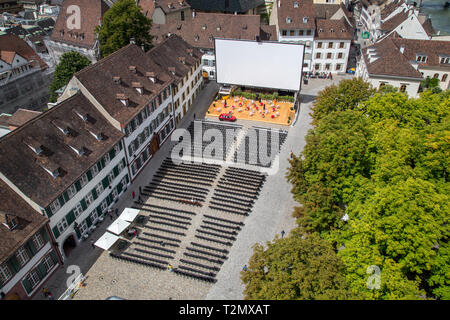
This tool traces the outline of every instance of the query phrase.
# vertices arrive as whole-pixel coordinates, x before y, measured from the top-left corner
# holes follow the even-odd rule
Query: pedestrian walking
[[[90,242],[93,249],[95,249],[94,241],[92,239]]]
[[[42,288],[42,292],[45,298],[49,297],[48,296],[48,292],[49,294],[48,288],[47,290],[44,286],[44,288]]]
[[[49,291],[47,296],[49,300],[54,300],[53,296],[51,292],[50,293]]]
[[[113,220],[113,217],[112,210],[109,210],[108,212],[108,216],[109,215],[111,220]]]
[[[193,118],[195,121],[196,117],[195,112],[193,115]]]
[[[172,272],[173,271],[173,267],[169,262],[168,267],[169,272]]]
[[[282,239],[284,237],[285,233],[285,232],[283,229],[281,232]]]
[[[118,212],[118,208],[116,208],[115,210],[115,214],[118,218],[119,215]]]

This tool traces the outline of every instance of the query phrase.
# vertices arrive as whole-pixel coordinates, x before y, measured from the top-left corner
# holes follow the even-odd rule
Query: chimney
[[[121,78],[118,76],[114,76],[113,79],[114,83],[117,84],[121,84]]]
[[[187,53],[191,56],[193,56],[193,49],[192,48],[188,48],[187,51]]]
[[[136,67],[137,66],[129,66],[129,70],[133,73],[136,73],[137,72]]]
[[[175,75],[176,74],[176,70],[175,67],[169,67],[168,70],[171,74],[172,72],[172,75]]]
[[[183,64],[185,65],[186,64],[186,60],[185,57],[179,57],[179,61]]]

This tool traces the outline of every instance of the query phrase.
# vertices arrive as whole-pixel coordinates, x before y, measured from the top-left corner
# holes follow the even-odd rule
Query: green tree
[[[67,85],[70,80],[75,73],[81,70],[91,64],[91,61],[87,58],[79,53],[74,51],[70,51],[65,53],[61,56],[59,64],[56,66],[52,82],[49,88],[50,90],[50,95],[49,102],[56,102],[58,95],[55,91]]]
[[[241,271],[241,277],[246,287],[244,293],[246,299],[295,300],[351,299],[353,296],[343,275],[344,266],[329,243],[315,234],[303,235],[298,229],[292,231],[289,237],[282,239],[277,238],[272,242],[267,242],[267,250],[260,244],[254,245],[254,253],[250,260],[247,271]]]
[[[137,45],[142,46],[147,50],[151,47],[152,39],[150,34],[150,30],[152,23],[142,12],[141,9],[134,0],[118,0],[104,15],[101,26],[97,26],[96,31],[99,36],[101,55],[105,57],[125,46],[129,44],[132,37]]]
[[[360,78],[352,78],[354,79],[340,81],[338,85],[332,85],[319,92],[316,100],[314,103],[312,115],[314,123],[333,111],[341,111],[358,109],[359,103],[368,99],[375,94],[376,90],[372,88],[370,84],[364,81]]]

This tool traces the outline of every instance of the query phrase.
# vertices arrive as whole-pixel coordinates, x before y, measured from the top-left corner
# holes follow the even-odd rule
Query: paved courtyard
[[[45,286],[58,298],[66,289],[66,281],[71,275],[66,272],[69,265],[79,266],[82,273],[87,276],[86,286],[77,293],[74,299],[104,299],[110,296],[118,296],[129,299],[242,299],[244,286],[240,282],[240,272],[252,254],[252,246],[256,243],[264,243],[271,240],[283,230],[287,233],[295,226],[295,220],[292,216],[293,208],[297,205],[290,192],[291,187],[284,177],[289,165],[288,160],[291,150],[296,154],[301,152],[305,143],[304,137],[310,128],[310,108],[317,92],[329,85],[340,81],[344,77],[334,77],[333,80],[312,79],[302,89],[302,102],[299,117],[294,126],[283,128],[289,130],[288,136],[280,151],[279,171],[273,175],[269,175],[249,216],[245,218],[245,225],[230,248],[228,256],[217,275],[217,282],[213,284],[174,274],[167,271],[155,269],[111,258],[107,252],[97,248],[93,250],[89,243],[91,239],[95,241],[103,234],[110,223],[109,218],[105,219],[88,239],[75,248],[65,264]],[[121,198],[116,206],[120,212],[126,207],[130,207],[134,204],[130,193],[149,183],[162,162],[169,154],[175,142],[167,142],[156,155],[133,184]],[[201,92],[179,127],[186,128],[192,120],[193,113],[202,118],[219,87],[211,81]],[[242,120],[237,122],[246,126],[262,124]],[[37,294],[35,299],[43,299],[42,294]],[[196,208],[190,207],[191,212]]]

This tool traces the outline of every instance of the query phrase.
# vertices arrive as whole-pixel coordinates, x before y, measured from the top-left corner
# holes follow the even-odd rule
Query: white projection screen
[[[292,91],[299,91],[301,85],[304,51],[304,45],[275,42],[262,42],[242,40],[219,39],[215,39],[216,71],[218,83],[242,86],[265,88],[278,89]]]

